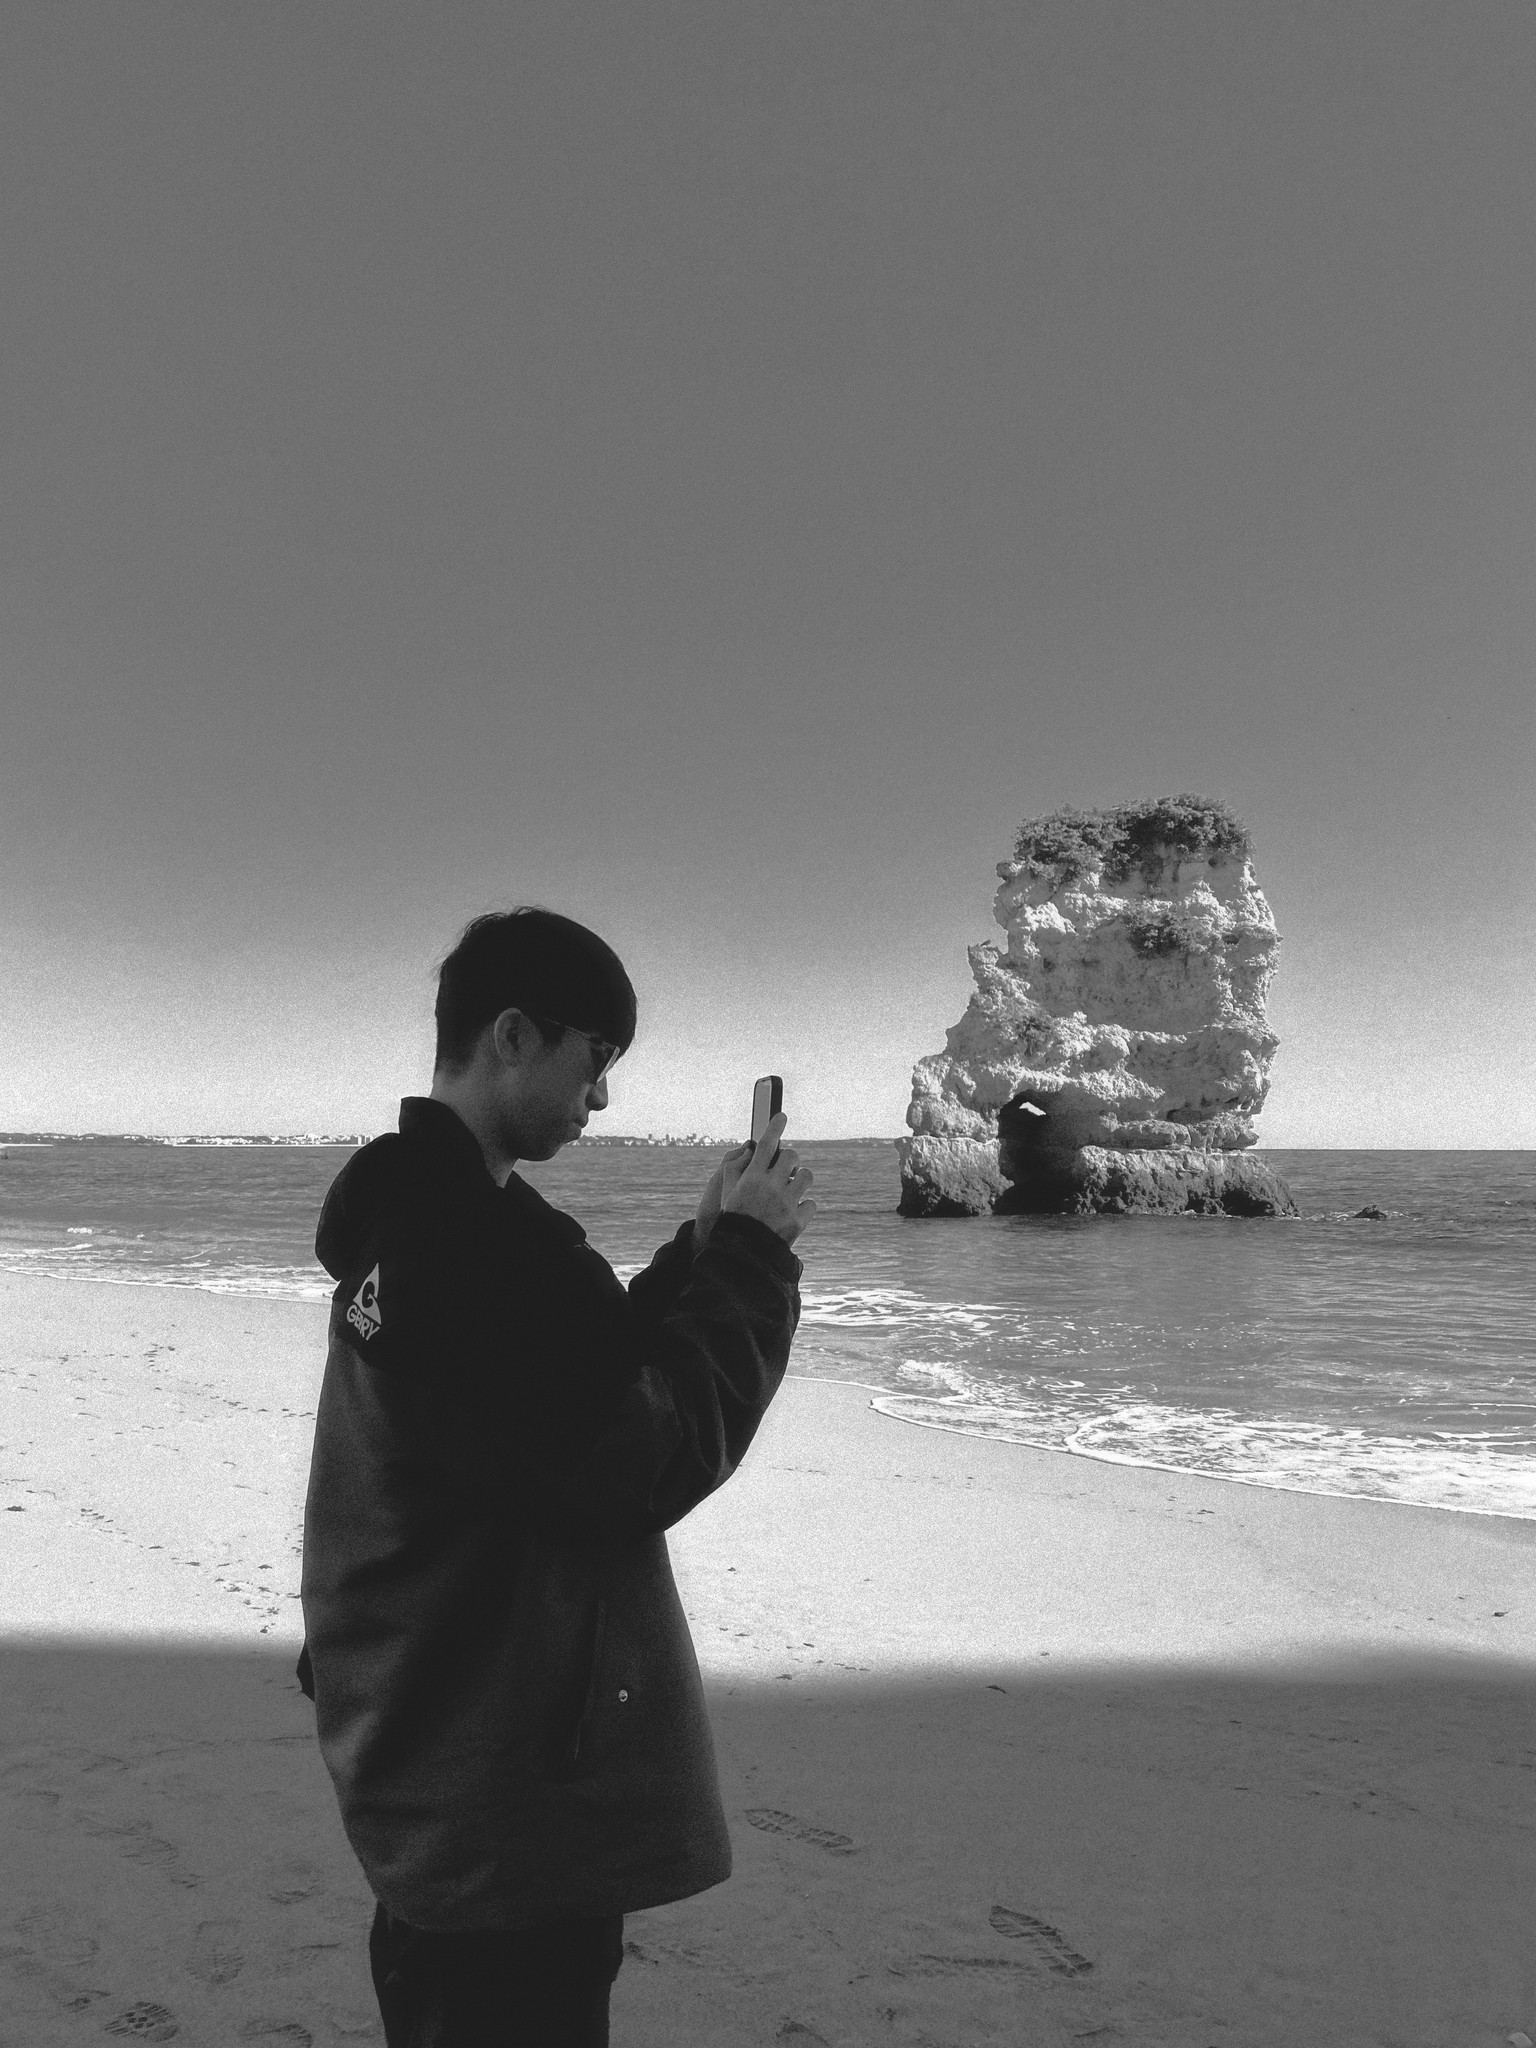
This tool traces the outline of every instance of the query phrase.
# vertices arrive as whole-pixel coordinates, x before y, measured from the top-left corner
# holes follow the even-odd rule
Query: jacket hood
[[[323,1204],[316,1237],[316,1257],[338,1283],[353,1269],[359,1250],[382,1212],[430,1180],[438,1196],[450,1203],[481,1198],[511,1206],[523,1226],[544,1232],[557,1244],[571,1247],[585,1242],[585,1231],[578,1221],[552,1206],[539,1192],[513,1172],[500,1190],[488,1172],[477,1139],[451,1108],[431,1098],[407,1097],[400,1104],[400,1132],[384,1134],[359,1150],[341,1169]]]
[[[390,1133],[372,1141],[346,1162],[328,1192],[321,1211],[315,1242],[316,1256],[334,1280],[340,1281],[349,1269],[374,1221],[404,1190],[408,1169],[405,1146],[399,1134]]]

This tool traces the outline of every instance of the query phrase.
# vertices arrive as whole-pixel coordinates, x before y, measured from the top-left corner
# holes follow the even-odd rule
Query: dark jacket
[[[445,1104],[407,1097],[399,1129],[354,1154],[328,1192],[317,1235],[317,1255],[336,1279],[305,1514],[301,1596],[307,1636],[299,1667],[348,1837],[375,1894],[394,1916],[423,1929],[458,1930],[627,1912],[688,1896],[726,1879],[732,1861],[700,1675],[663,1535],[736,1470],[782,1380],[799,1314],[800,1259],[760,1220],[726,1213],[695,1257],[690,1220],[625,1289],[577,1224],[516,1175],[498,1189],[470,1130]]]

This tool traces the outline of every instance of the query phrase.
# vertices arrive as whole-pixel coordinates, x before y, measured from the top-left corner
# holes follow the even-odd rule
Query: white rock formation
[[[1264,1015],[1279,935],[1252,872],[1247,835],[1223,805],[1184,795],[1106,812],[1063,811],[1020,828],[1014,861],[999,864],[994,914],[1008,941],[968,949],[976,986],[965,1015],[947,1035],[947,1050],[918,1062],[907,1120],[914,1136],[897,1142],[902,1172],[901,1212],[910,1215],[1161,1210],[1262,1214],[1295,1213],[1285,1184],[1257,1159],[1246,1159],[1277,1043]]]

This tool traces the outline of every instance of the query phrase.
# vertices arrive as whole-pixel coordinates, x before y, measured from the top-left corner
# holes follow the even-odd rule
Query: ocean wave
[[[66,1280],[86,1279],[106,1284],[181,1287],[212,1293],[315,1301],[330,1300],[335,1284],[322,1268],[281,1265],[229,1264],[193,1258],[178,1261],[147,1257],[137,1261],[102,1255],[97,1244],[0,1246],[0,1270]]]
[[[1017,1305],[964,1303],[929,1297],[903,1288],[856,1288],[828,1291],[811,1288],[802,1291],[802,1324],[835,1328],[880,1330],[890,1332],[939,1325],[974,1336],[990,1336],[1000,1329],[1020,1331],[1028,1320]]]
[[[905,1360],[896,1369],[897,1378],[928,1381],[947,1387],[953,1395],[969,1398],[973,1384],[969,1375],[960,1368],[948,1364],[917,1360]]]
[[[895,1393],[877,1395],[871,1405],[881,1413],[914,1424],[1108,1462],[1283,1490],[1536,1520],[1536,1468],[1529,1429],[1432,1433],[1437,1441],[1379,1434],[1356,1428],[1243,1417],[1232,1411],[1183,1409],[1135,1400],[1101,1408],[1026,1406],[971,1387],[944,1396]]]

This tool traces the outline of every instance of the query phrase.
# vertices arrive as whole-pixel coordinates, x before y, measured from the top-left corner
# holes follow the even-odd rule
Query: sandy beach
[[[1536,2029],[1536,1523],[1278,1491],[1112,1465],[911,1426],[873,1411],[869,1388],[790,1379],[737,1477],[668,1537],[711,1701],[737,1867],[728,1885],[627,1919],[627,1956],[612,1997],[614,2048],[791,2044],[1319,2044],[1487,2048]],[[0,1510],[7,1513],[0,1642],[6,1854],[0,1910],[0,2048],[131,2038],[201,2043],[382,2041],[365,1955],[372,1899],[346,1842],[296,1679],[302,1515],[325,1305],[0,1274]]]

